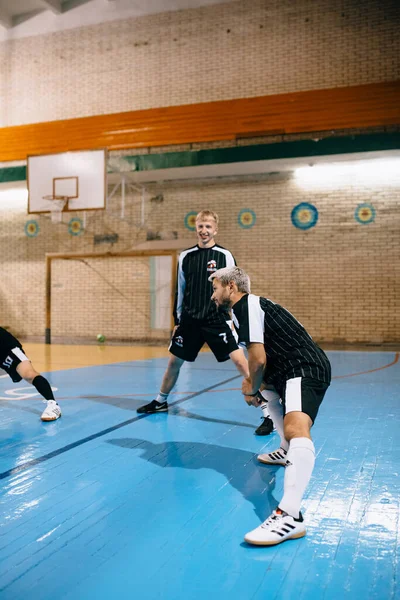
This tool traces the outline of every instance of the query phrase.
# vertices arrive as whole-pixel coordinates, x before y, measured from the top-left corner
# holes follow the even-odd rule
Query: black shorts
[[[283,409],[283,414],[285,415],[291,412],[298,411],[303,412],[309,416],[314,424],[316,417],[321,403],[328,388],[329,384],[323,382],[312,378],[304,377],[296,377],[286,381],[282,386],[277,386],[277,390],[281,397]]]
[[[20,382],[22,378],[19,374],[16,369],[20,363],[29,359],[25,354],[23,348],[19,345],[15,345],[17,346],[6,348],[7,349],[1,348],[1,359],[0,367],[8,373],[14,383]]]
[[[238,349],[237,336],[232,321],[222,319],[217,323],[208,323],[204,321],[192,319],[184,315],[178,327],[173,336],[168,350],[174,355],[181,359],[192,363],[196,358],[203,345],[207,343],[219,363],[229,359],[230,353]]]

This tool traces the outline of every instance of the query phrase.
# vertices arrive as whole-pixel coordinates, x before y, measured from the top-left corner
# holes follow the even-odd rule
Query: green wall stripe
[[[18,166],[16,167],[9,167],[0,169],[0,183],[19,181],[26,181],[26,166]]]
[[[156,154],[125,156],[124,160],[132,165],[132,169],[138,171],[149,171],[163,169],[254,161],[317,156],[400,149],[400,132],[386,133],[325,138],[317,141],[307,140],[225,148],[193,151],[175,152]],[[0,169],[0,183],[26,180],[26,166],[20,166]]]
[[[124,157],[127,161],[133,163],[138,171],[146,171],[171,168],[254,161],[339,154],[396,149],[400,148],[400,133],[348,136],[322,139],[318,141],[308,140],[227,148],[193,151],[175,152]]]

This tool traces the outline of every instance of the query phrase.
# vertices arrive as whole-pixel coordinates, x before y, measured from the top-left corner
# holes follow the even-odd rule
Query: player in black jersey
[[[138,413],[151,413],[168,411],[167,398],[178,378],[181,367],[185,361],[194,362],[203,344],[207,343],[219,362],[225,361],[231,358],[242,375],[246,377],[248,373],[247,361],[242,350],[238,347],[235,330],[228,310],[223,306],[221,310],[211,301],[212,285],[209,281],[209,276],[220,268],[235,266],[235,261],[230,251],[216,244],[215,239],[218,229],[218,215],[211,211],[203,210],[196,216],[196,229],[198,244],[182,252],[179,257],[176,296],[174,310],[175,326],[169,348],[171,355],[167,369],[164,376],[159,394],[155,400],[137,409]],[[263,412],[262,423],[256,431],[257,435],[267,435],[273,431],[273,424],[268,412],[267,402],[261,406]]]
[[[26,356],[22,346],[18,339],[16,338],[5,329],[0,326],[0,367],[7,372],[13,382],[17,383],[23,379],[34,386],[47,402],[47,406],[41,416],[41,421],[53,421],[57,419],[61,416],[61,410],[55,399],[49,383],[42,375],[35,371],[28,357]]]
[[[269,399],[269,407],[273,421],[281,438],[280,448],[268,454],[259,455],[259,461],[266,464],[285,466],[284,495],[277,508],[265,522],[245,536],[245,541],[257,545],[274,545],[286,540],[304,536],[306,531],[300,509],[303,496],[312,474],[315,460],[315,451],[310,432],[320,405],[331,380],[331,368],[327,356],[290,312],[268,299],[250,294],[250,278],[238,266],[219,270],[210,276],[214,290],[212,298],[218,305],[232,309],[232,316],[238,335],[239,342],[248,348],[249,377],[244,379],[242,389],[246,402],[250,405],[258,406],[258,391],[264,380],[267,390],[262,394]]]

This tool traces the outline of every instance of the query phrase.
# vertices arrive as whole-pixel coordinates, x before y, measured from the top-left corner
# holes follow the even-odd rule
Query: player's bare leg
[[[248,362],[242,349],[237,349],[230,353],[230,358],[234,363],[239,372],[246,380],[249,376]]]
[[[167,402],[169,394],[178,380],[181,367],[185,361],[170,353],[170,357],[167,368],[164,374],[159,394],[156,396],[158,397],[151,402],[138,408],[137,411],[140,414],[150,414],[158,412],[164,412],[168,411],[168,402]]]
[[[40,372],[39,374],[33,367],[31,362],[29,361],[23,361],[18,365],[16,369],[20,376],[26,381],[30,384],[33,384],[33,380],[38,376],[40,376]]]
[[[171,391],[176,383],[179,376],[180,370],[182,366],[185,361],[171,354],[166,371],[165,371],[161,385],[160,392],[163,396],[168,396]]]

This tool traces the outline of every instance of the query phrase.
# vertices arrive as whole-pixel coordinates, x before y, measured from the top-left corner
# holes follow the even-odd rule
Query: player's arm
[[[255,406],[259,406],[258,392],[262,382],[267,360],[264,344],[264,313],[260,304],[260,298],[251,294],[247,296],[245,303],[239,307],[239,313],[236,317],[239,323],[239,341],[246,345],[248,352],[248,357],[249,377],[244,379],[242,385],[242,390],[247,404]]]
[[[175,326],[179,325],[181,314],[182,312],[183,298],[186,285],[186,281],[183,269],[183,260],[180,255],[178,261],[176,284],[175,300],[174,304],[173,315]]]
[[[256,342],[247,345],[248,355],[248,359],[249,377],[243,380],[242,387],[242,393],[245,395],[245,399],[248,404],[252,404],[258,406],[259,402],[257,396],[257,394],[262,384],[264,371],[265,371],[267,360],[264,345]]]
[[[236,261],[234,257],[229,250],[227,252],[225,255],[225,267],[232,267],[237,265]]]

